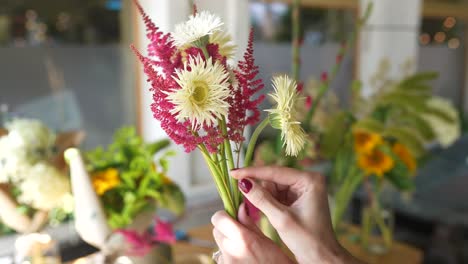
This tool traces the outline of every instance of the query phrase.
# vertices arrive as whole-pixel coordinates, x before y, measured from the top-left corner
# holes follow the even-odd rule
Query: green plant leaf
[[[397,127],[389,127],[384,131],[383,135],[387,137],[395,138],[396,140],[400,142],[407,147],[414,157],[419,158],[425,154],[424,142],[411,130],[407,128]]]
[[[348,131],[350,127],[352,122],[349,116],[346,112],[341,112],[331,117],[328,123],[327,121],[325,132],[323,134],[321,141],[321,153],[324,157],[329,158],[333,158],[343,143],[345,135],[344,131]]]
[[[170,146],[170,142],[169,139],[163,139],[149,144],[146,146],[147,150],[151,156],[157,153],[167,147]]]
[[[414,188],[414,185],[413,180],[407,168],[402,161],[398,160],[396,160],[394,168],[388,173],[384,175],[394,186],[400,190],[406,191],[410,190]]]

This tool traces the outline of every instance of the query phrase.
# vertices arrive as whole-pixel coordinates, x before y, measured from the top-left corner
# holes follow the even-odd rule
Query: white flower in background
[[[217,31],[210,35],[209,40],[210,43],[217,44],[219,49],[219,54],[225,57],[229,60],[229,59],[233,59],[236,51],[237,47],[234,42],[233,42],[230,34],[225,31]]]
[[[39,121],[32,119],[15,119],[5,125],[9,132],[7,136],[13,148],[22,149],[28,153],[28,158],[46,158],[50,156],[54,145],[56,136],[49,128]]]
[[[218,31],[220,31],[223,24],[219,17],[207,11],[203,11],[190,16],[188,20],[175,26],[175,29],[172,35],[175,44],[179,47],[192,44],[195,42],[200,40],[205,37],[213,34]]]
[[[199,55],[198,57],[189,59],[189,62],[185,64],[183,70],[176,70],[176,76],[173,77],[180,87],[173,90],[168,94],[168,98],[175,106],[171,113],[176,115],[178,120],[181,121],[188,119],[191,123],[194,129],[205,123],[209,126],[215,124],[217,120],[227,115],[229,106],[227,99],[230,95],[229,84],[229,75],[224,68],[219,62],[212,63],[211,57],[205,62]]]
[[[30,167],[31,163],[28,159],[27,152],[23,149],[11,143],[12,139],[7,136],[0,137],[0,183],[5,183],[11,181],[16,182],[20,180],[24,177],[24,171]]]
[[[62,173],[53,166],[44,162],[40,162],[30,167],[30,168],[27,172],[27,177],[17,185],[21,192],[18,198],[19,202],[27,204],[37,209],[48,210],[58,207],[63,206],[65,200],[70,192],[70,183],[68,177]]]
[[[280,129],[283,142],[286,147],[286,154],[290,156],[297,156],[304,146],[306,134],[300,125],[300,122],[295,119],[297,115],[296,110],[296,105],[300,98],[297,92],[297,86],[295,81],[286,76],[277,76],[273,78],[273,83],[274,93],[270,95],[277,105],[275,109],[265,110],[271,114],[269,114],[270,122],[273,128]]]
[[[20,181],[27,177],[25,172],[35,163],[41,160],[50,158],[55,141],[55,134],[50,131],[47,127],[37,120],[27,119],[15,119],[5,125],[8,130],[8,134],[0,137],[0,182],[6,182],[10,181],[15,183]]]
[[[436,115],[429,113],[425,114],[424,113],[422,117],[430,124],[436,135],[436,140],[444,147],[448,147],[457,140],[460,136],[461,132],[459,116],[457,111],[449,100],[444,99],[440,97],[434,97],[429,100],[428,104],[429,108],[438,110],[442,112],[456,122],[451,122]]]

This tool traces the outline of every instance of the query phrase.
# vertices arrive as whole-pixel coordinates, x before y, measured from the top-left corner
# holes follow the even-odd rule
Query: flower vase
[[[104,210],[94,189],[90,178],[79,150],[75,149],[68,149],[65,153],[65,157],[69,164],[70,168],[71,182],[75,203],[74,213],[75,219],[75,227],[77,232],[84,241],[91,245],[101,249],[106,245],[107,240],[111,233]]]
[[[361,246],[370,253],[378,255],[387,253],[390,249],[392,245],[393,239],[394,218],[393,213],[389,210],[381,207],[380,205],[375,204],[373,205],[365,206],[362,211],[361,236]]]

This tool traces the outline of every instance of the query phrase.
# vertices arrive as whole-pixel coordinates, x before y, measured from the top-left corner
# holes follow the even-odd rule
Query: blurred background
[[[81,148],[90,149],[110,143],[115,130],[125,125],[134,125],[145,139],[150,140],[166,137],[153,119],[149,108],[151,97],[141,69],[129,47],[133,43],[143,48],[146,40],[142,22],[130,0],[0,0],[0,125],[12,115],[38,119],[57,132],[81,130],[87,133]],[[439,149],[433,153],[437,162],[437,187],[433,193],[445,200],[423,202],[409,207],[395,205],[397,237],[424,252],[424,263],[468,263],[468,142],[464,117],[468,109],[468,26],[468,1],[462,0],[378,0],[368,24],[364,26],[355,46],[343,57],[343,65],[330,87],[342,100],[350,97],[349,87],[354,79],[363,80],[365,93],[369,81],[383,59],[389,61],[391,76],[397,78],[401,71],[434,71],[439,73],[439,78],[431,82],[433,94],[449,99],[459,111],[462,122],[462,138],[448,153]],[[238,45],[237,58],[241,57],[246,45],[249,28],[254,30],[255,59],[260,68],[260,77],[265,80],[267,91],[271,87],[268,82],[274,74],[291,72],[292,13],[290,0],[201,0],[197,1],[175,0],[146,0],[141,3],[163,30],[171,30],[190,13],[191,2],[196,2],[201,10],[207,9],[220,13]],[[301,58],[300,80],[307,84],[333,67],[342,44],[348,39],[368,0],[301,0]],[[190,199],[189,206],[201,208],[208,203],[213,211],[217,208],[215,188],[200,156],[196,154],[186,155],[176,147],[178,155],[170,160],[177,165],[170,169],[170,176],[179,184]],[[266,99],[261,108],[267,108],[270,103]],[[433,167],[420,171],[435,173]],[[353,202],[359,207],[359,197]],[[203,210],[204,219],[210,216]]]

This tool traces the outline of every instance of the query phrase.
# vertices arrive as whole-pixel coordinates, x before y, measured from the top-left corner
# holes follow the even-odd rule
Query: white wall
[[[366,26],[362,29],[359,44],[359,79],[364,82],[363,93],[366,95],[373,93],[369,84],[369,79],[376,71],[382,59],[388,59],[391,65],[395,65],[390,70],[389,77],[394,78],[401,77],[401,72],[399,66],[404,64],[410,59],[416,64],[418,60],[417,56],[418,52],[418,38],[421,19],[421,0],[360,0],[360,9],[362,14],[369,2],[373,2],[373,10]]]

